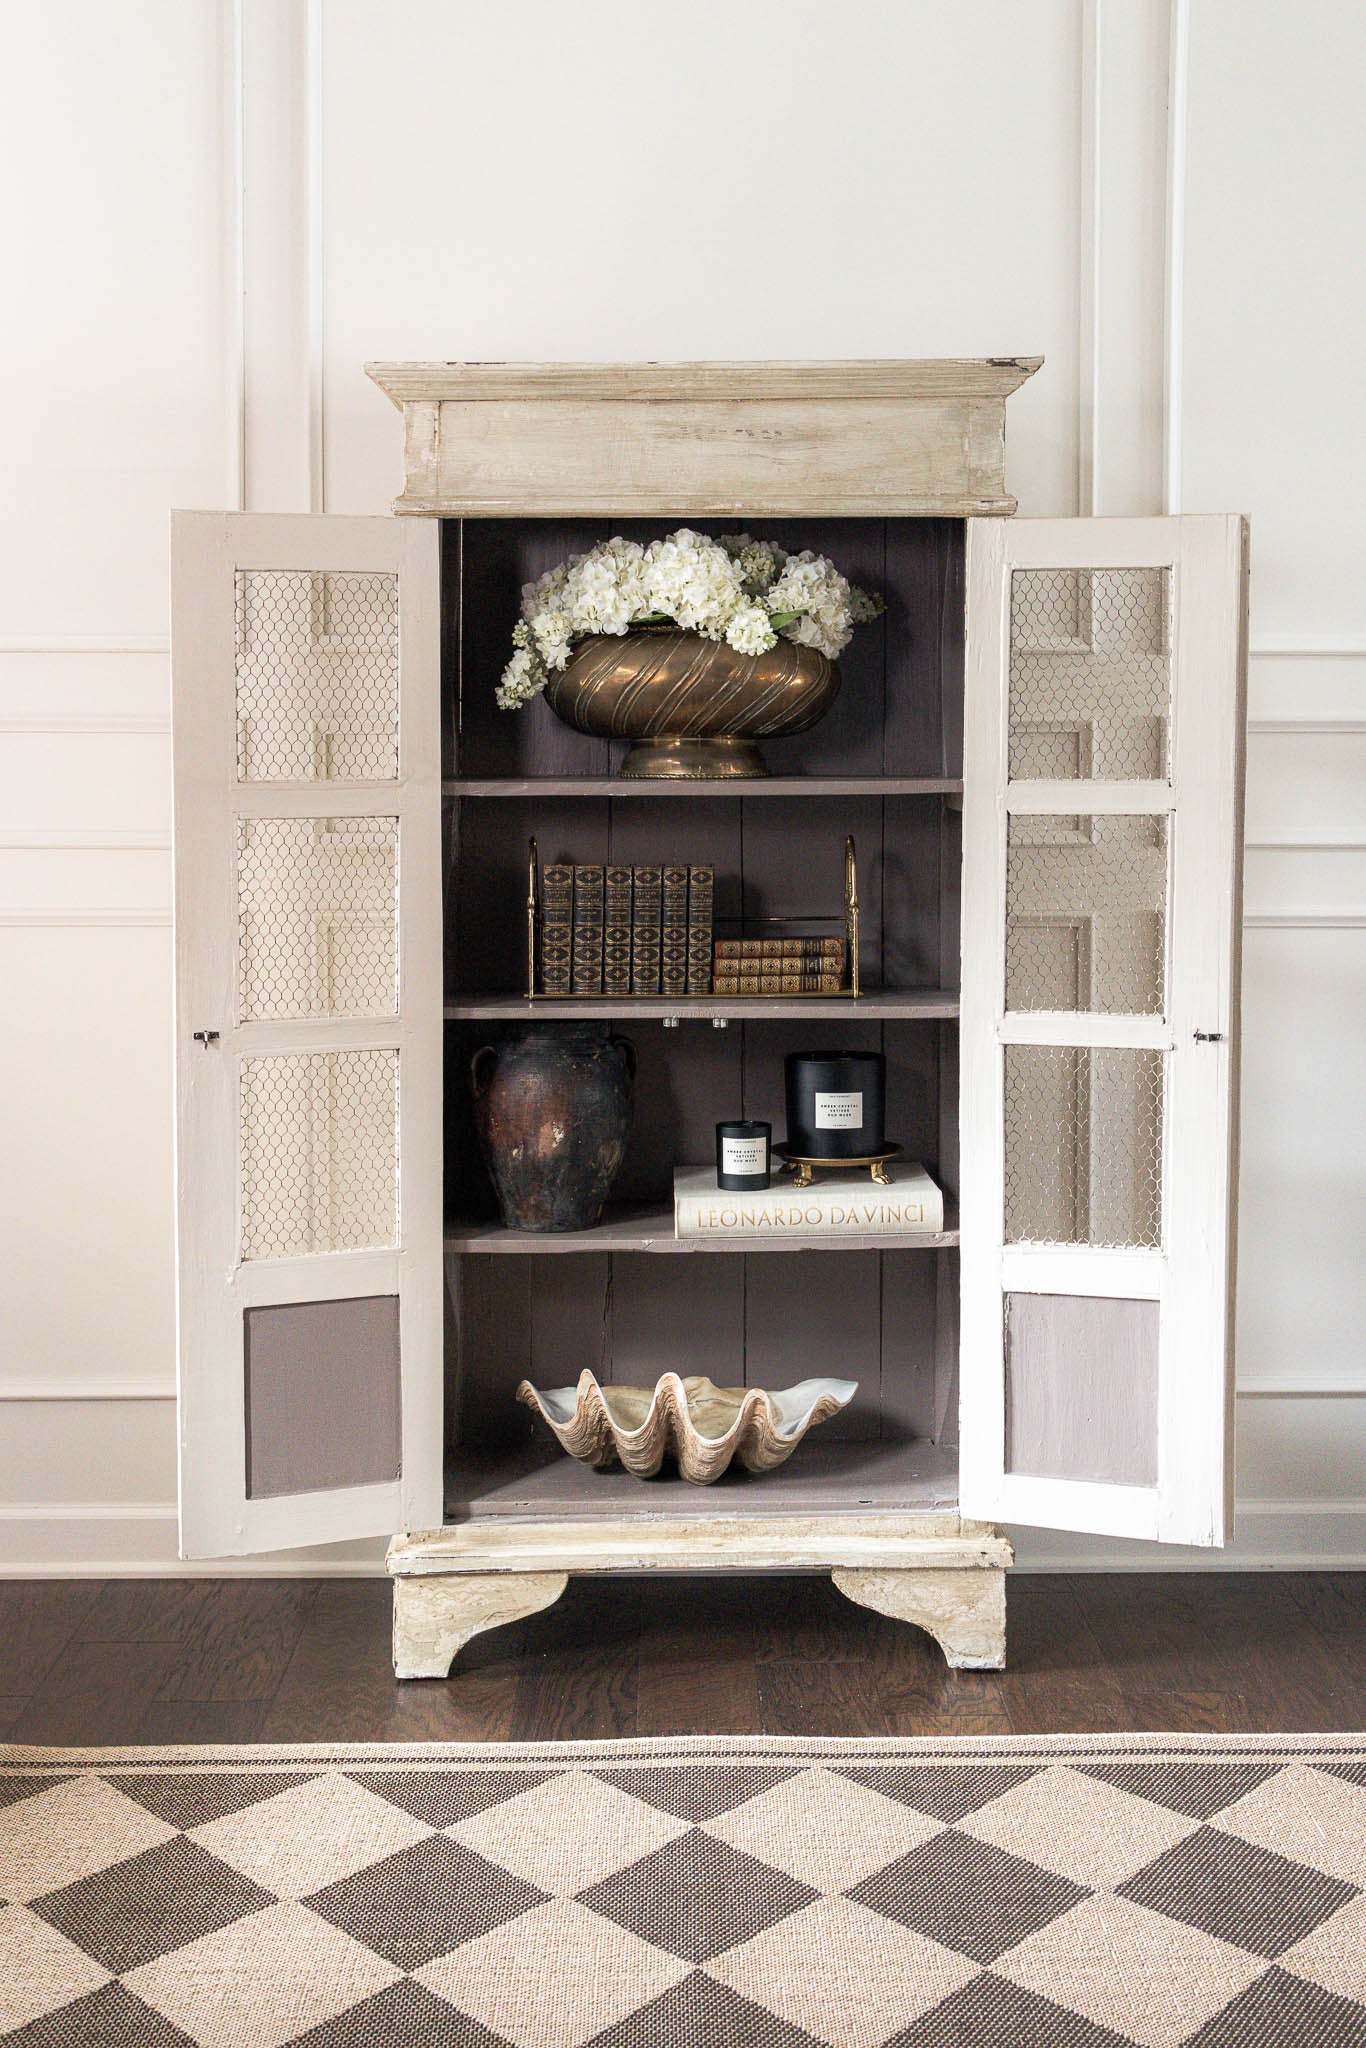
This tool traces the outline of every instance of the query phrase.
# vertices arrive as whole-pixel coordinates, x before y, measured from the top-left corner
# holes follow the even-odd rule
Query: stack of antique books
[[[542,870],[540,940],[541,992],[547,995],[706,995],[712,992],[713,865],[636,865],[551,863]]]
[[[846,943],[841,935],[826,936],[724,939],[716,941],[713,988],[717,995],[766,995],[839,992],[844,983]]]

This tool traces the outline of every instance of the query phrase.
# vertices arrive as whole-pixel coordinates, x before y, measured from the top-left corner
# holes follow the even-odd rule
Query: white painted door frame
[[[1232,516],[1187,518],[969,521],[968,529],[962,1032],[962,1249],[961,1504],[966,1515],[1047,1527],[1199,1545],[1221,1545],[1230,1531],[1232,1491],[1232,1325],[1245,674],[1245,524]],[[1167,568],[1171,603],[1170,781],[1010,781],[1008,771],[1011,585],[1014,570],[1035,568]],[[1007,822],[1010,815],[1079,816],[1103,813],[1168,814],[1170,824],[1166,1007],[1163,1017],[1005,1011]],[[1009,1044],[1152,1047],[1165,1055],[1161,1250],[1005,1243],[1005,1047]],[[1005,1296],[1021,1292],[1156,1300],[1159,1305],[1156,1485],[1136,1486],[1006,1472]]]
[[[442,1088],[439,522],[357,517],[179,513],[173,519],[173,602],[179,1450],[182,1556],[218,1557],[438,1525],[442,1515]],[[398,772],[395,780],[238,780],[236,571],[387,572],[398,575]],[[368,816],[398,818],[398,1002],[393,1018],[239,1021],[237,827],[242,818]],[[244,1056],[391,1047],[398,1056],[397,1229],[391,1247],[250,1260],[241,1259],[240,1076]],[[394,1481],[248,1500],[243,1316],[248,1307],[397,1294],[401,1369],[401,1474]]]

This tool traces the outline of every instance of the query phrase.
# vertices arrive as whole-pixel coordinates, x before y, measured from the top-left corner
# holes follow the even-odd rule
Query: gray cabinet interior
[[[655,792],[606,790],[621,749],[571,732],[539,701],[512,715],[493,702],[524,582],[611,532],[651,539],[677,521],[446,520],[443,524],[443,713],[447,835],[446,912],[447,1518],[918,1509],[956,1500],[957,1256],[952,1241],[901,1249],[775,1250],[668,1256],[630,1246],[671,1236],[672,1168],[709,1159],[718,1118],[767,1117],[781,1138],[783,1055],[800,1047],[881,1048],[888,1060],[887,1131],[942,1182],[951,1227],[958,1196],[958,1011],[965,525],[956,519],[756,520],[755,525],[790,549],[813,548],[887,599],[886,616],[858,631],[842,659],[842,695],[812,732],[763,745],[773,776],[800,782],[782,793],[707,783]],[[636,1041],[641,1062],[633,1134],[607,1226],[580,1249],[574,1239],[523,1241],[516,1251],[469,1248],[499,1243],[493,1197],[473,1136],[468,1079],[470,1054],[525,1011],[527,848],[534,834],[542,859],[715,861],[718,916],[838,912],[845,834],[857,840],[864,1000],[777,1007],[704,1002],[704,1014],[665,1028],[673,999],[597,999],[576,1008],[614,1021]],[[651,1483],[577,1466],[512,1398],[518,1380],[570,1384],[585,1366],[617,1382],[651,1383],[664,1369],[773,1388],[822,1372],[858,1379],[860,1395],[777,1473],[696,1488],[666,1474]],[[700,531],[733,531],[740,521],[694,521]]]

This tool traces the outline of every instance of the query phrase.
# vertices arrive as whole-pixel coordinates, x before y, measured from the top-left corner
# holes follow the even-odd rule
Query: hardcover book
[[[601,994],[603,985],[604,868],[601,864],[575,864],[573,877],[572,992],[576,994]]]
[[[736,973],[732,962],[731,972],[719,967],[714,978],[714,992],[720,995],[837,994],[842,990],[842,974],[836,970],[766,967],[759,963],[747,963],[744,970]]]
[[[835,936],[827,938],[787,940],[722,940],[716,942],[713,988],[718,995],[742,995],[816,993],[839,993],[843,987],[845,967],[845,939]]]
[[[798,1191],[780,1181],[760,1192],[740,1194],[718,1191],[715,1168],[677,1168],[674,1177],[676,1238],[806,1237],[845,1240],[868,1236],[921,1236],[944,1231],[943,1195],[921,1164],[889,1163],[890,1186],[872,1183],[866,1169],[821,1174],[811,1187]]]
[[[717,959],[731,961],[808,960],[832,958],[844,959],[845,939],[838,935],[806,937],[785,937],[761,939],[718,940],[715,948]]]
[[[688,872],[687,945],[687,973],[686,992],[690,995],[705,995],[713,993],[712,948],[714,884],[714,867],[709,864],[690,865]]]
[[[633,870],[632,944],[631,990],[632,994],[658,994],[660,989],[661,955],[661,868],[656,865],[636,865]]]
[[[632,870],[630,866],[608,864],[605,869],[604,892],[603,994],[627,995],[631,992],[632,950]]]
[[[688,870],[686,866],[666,865],[661,869],[661,955],[660,992],[666,995],[684,995],[687,987],[688,933]]]
[[[572,905],[573,867],[566,863],[546,864],[542,871],[541,887],[540,967],[542,991],[547,994],[571,994]]]

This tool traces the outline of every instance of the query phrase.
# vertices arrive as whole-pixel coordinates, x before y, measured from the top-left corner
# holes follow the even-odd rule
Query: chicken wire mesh
[[[1011,585],[1010,711],[1009,775],[1014,779],[1162,779],[1167,775],[1171,679],[1169,570],[1160,567],[1099,570],[1068,568],[1014,570]]]
[[[392,1246],[398,1239],[398,1052],[393,1049],[368,1049],[253,1056],[242,1060],[240,1088],[241,1257],[245,1261]]]
[[[1161,1249],[1164,1055],[1153,1049],[1012,1045],[1005,1048],[1005,1238],[1008,1243],[1072,1244],[1111,1248]]]
[[[238,824],[239,1016],[241,1021],[298,1017],[393,1016],[397,1008],[397,947],[398,821],[395,817],[241,819]]]
[[[398,579],[394,573],[237,571],[235,582],[238,777],[245,781],[312,781],[393,780],[398,773]]]
[[[1099,815],[1072,820],[1012,815],[1008,826],[1005,965],[1007,1009],[1018,1011],[1072,1011],[1111,1014],[1161,1014],[1164,1007],[1168,875],[1166,818],[1161,816]]]

